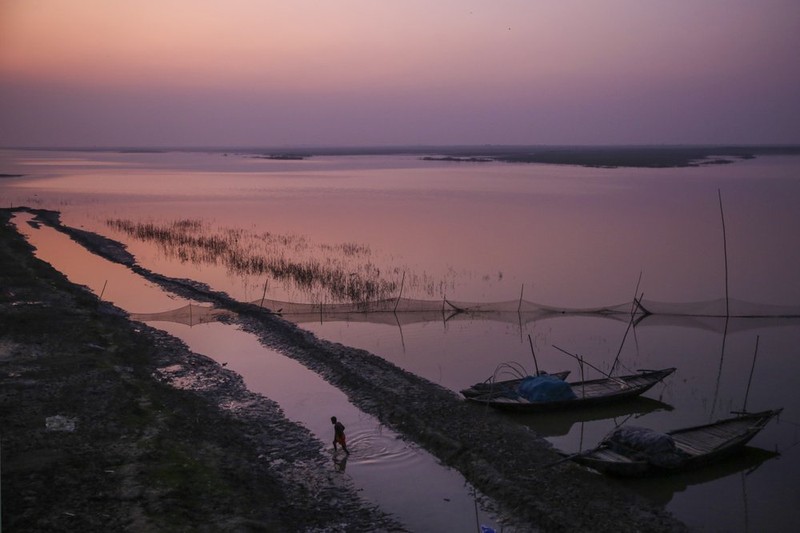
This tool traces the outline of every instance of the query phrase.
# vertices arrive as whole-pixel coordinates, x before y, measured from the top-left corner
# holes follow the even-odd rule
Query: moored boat
[[[461,390],[460,393],[466,398],[470,398],[487,394],[497,393],[503,391],[515,390],[524,379],[531,376],[526,376],[513,379],[498,381],[494,381],[492,377],[483,382],[477,383],[467,388]],[[537,375],[550,375],[563,381],[571,372],[567,370],[553,373],[541,372]]]
[[[574,461],[608,475],[627,477],[640,477],[650,475],[674,473],[697,468],[743,450],[746,444],[767,425],[770,420],[782,412],[782,408],[755,413],[741,413],[734,417],[719,420],[713,423],[660,433],[642,428],[627,428],[623,426],[614,430],[594,449],[570,457]]]
[[[491,392],[466,398],[471,401],[488,405],[497,409],[532,412],[574,408],[623,400],[639,396],[674,372],[675,368],[641,371],[637,374],[612,377],[569,383],[564,382],[560,383],[545,376],[537,376],[521,382],[516,388]],[[536,391],[529,393],[529,389],[535,389],[538,384],[534,380],[542,381],[547,389],[543,395]]]

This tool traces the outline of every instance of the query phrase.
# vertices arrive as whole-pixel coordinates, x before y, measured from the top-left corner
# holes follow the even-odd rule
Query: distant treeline
[[[318,147],[308,146],[273,149],[266,147],[129,147],[85,148],[29,148],[37,150],[54,150],[134,153],[185,152],[217,152],[224,155],[235,154],[267,159],[290,160],[300,160],[316,156],[398,155],[416,155],[425,160],[463,162],[480,162],[495,161],[511,163],[537,163],[609,168],[624,167],[688,167],[731,163],[738,160],[770,155],[800,155],[800,145],[670,145],[542,146],[506,145],[458,145],[448,146],[398,145],[394,146],[382,146]]]
[[[296,150],[284,149],[281,154],[295,154],[299,157],[350,155],[419,155],[423,160],[462,162],[480,162],[495,161],[511,163],[537,163],[609,168],[624,167],[645,167],[649,168],[686,167],[731,163],[738,160],[768,155],[800,155],[800,145],[732,145],[642,146],[518,146],[482,145],[478,146],[442,146],[332,147],[304,148]],[[264,149],[255,152],[265,154]]]

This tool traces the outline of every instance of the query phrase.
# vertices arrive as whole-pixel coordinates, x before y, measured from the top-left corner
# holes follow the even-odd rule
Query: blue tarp
[[[520,396],[532,402],[546,402],[570,400],[576,398],[575,394],[568,383],[555,377],[548,375],[542,375],[538,376],[529,376],[523,379],[520,383],[517,391]]]

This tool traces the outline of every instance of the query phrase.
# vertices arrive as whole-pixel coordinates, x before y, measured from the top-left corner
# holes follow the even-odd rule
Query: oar
[[[546,468],[550,468],[579,457],[591,454],[607,447],[606,443],[595,447],[595,448],[567,455],[558,460],[541,466],[540,469]]]

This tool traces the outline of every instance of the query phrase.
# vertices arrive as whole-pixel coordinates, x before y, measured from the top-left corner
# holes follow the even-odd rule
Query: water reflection
[[[506,414],[518,423],[526,425],[541,435],[547,437],[564,436],[569,434],[575,424],[582,424],[593,421],[610,420],[617,426],[623,423],[634,421],[649,413],[657,411],[672,411],[675,407],[662,401],[646,397],[639,397],[619,404],[599,405],[576,410],[570,410],[559,412],[545,412],[538,414]],[[579,445],[577,452],[582,448]]]
[[[724,460],[713,463],[697,469],[668,476],[653,478],[627,479],[620,482],[660,504],[665,506],[670,503],[676,494],[687,491],[690,487],[707,483],[739,474],[744,478],[755,472],[766,462],[777,458],[782,454],[778,452],[750,446],[746,446],[741,452]]]
[[[229,318],[233,316],[232,312],[206,305],[202,305],[189,303],[189,304],[173,309],[158,312],[148,313],[131,313],[129,317],[133,320],[145,322],[172,322],[192,326],[204,324],[219,321],[224,318]]]
[[[346,471],[347,463],[349,456],[349,454],[335,452],[332,454],[333,458],[334,469],[338,472],[343,473]]]

